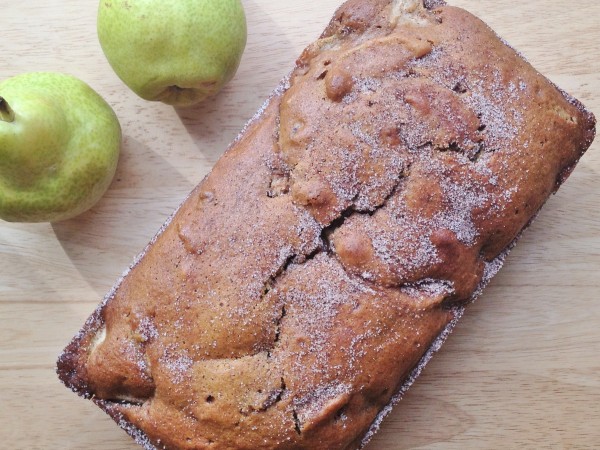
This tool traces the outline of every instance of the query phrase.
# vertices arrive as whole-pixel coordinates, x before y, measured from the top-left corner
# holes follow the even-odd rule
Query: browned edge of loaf
[[[59,377],[67,386],[84,398],[89,398],[104,411],[139,444],[148,450],[159,450],[156,446],[150,442],[143,432],[125,420],[121,414],[114,408],[112,402],[99,399],[92,397],[85,382],[85,376],[77,371],[77,354],[84,336],[97,331],[102,326],[101,311],[113,296],[120,283],[120,280],[107,295],[79,332],[65,349],[58,359],[57,370]],[[423,356],[391,401],[389,406],[381,411],[362,441],[361,448],[367,444],[387,414],[391,411],[391,407],[399,401],[421,372],[425,365],[439,348],[456,324],[464,312],[465,304],[453,308],[454,318],[442,332]],[[517,237],[496,259],[492,265],[492,269],[486,275],[469,301],[470,303],[479,296],[483,289],[500,268],[506,256],[520,237],[521,232]],[[563,91],[559,89],[566,99],[583,113],[591,124],[595,123],[593,115],[585,109],[581,103]],[[575,163],[564,170],[557,181],[556,190],[567,179],[575,165]],[[284,79],[265,105],[284,92],[287,84],[287,79]],[[442,6],[445,2],[438,0],[424,0],[424,5],[430,9]],[[163,226],[148,246],[150,246],[169,224],[171,219],[177,211],[175,211],[171,217]],[[262,117],[263,107],[249,123],[246,128]],[[589,146],[594,138],[594,131],[592,126],[587,141]],[[124,275],[137,265],[145,250],[133,263]]]

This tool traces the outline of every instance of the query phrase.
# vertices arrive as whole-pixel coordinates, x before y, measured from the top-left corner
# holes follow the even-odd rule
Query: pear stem
[[[4,98],[0,96],[0,120],[7,122],[13,122],[14,120],[14,113],[13,111],[10,107],[8,103]]]

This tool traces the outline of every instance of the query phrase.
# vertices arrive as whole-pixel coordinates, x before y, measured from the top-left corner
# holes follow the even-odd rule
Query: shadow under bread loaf
[[[550,83],[476,17],[438,1],[349,0],[337,12],[322,36],[302,53],[294,69],[205,178],[178,209],[110,293],[58,359],[58,375],[68,387],[95,402],[147,449],[357,449],[365,445],[390,409],[410,385],[464,311],[500,267],[509,249],[546,200],[565,180],[594,137],[595,119],[581,104]]]

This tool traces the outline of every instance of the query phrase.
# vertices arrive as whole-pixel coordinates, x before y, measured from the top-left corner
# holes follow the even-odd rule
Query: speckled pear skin
[[[546,200],[566,178],[594,137],[594,118],[583,106],[550,83],[476,18],[462,10],[431,1],[350,0],[340,8],[320,39],[303,51],[294,69],[203,181],[195,189],[122,278],[59,359],[58,372],[64,383],[83,396],[90,397],[147,449],[354,449],[363,447],[454,326],[468,304],[500,268],[509,249]]]
[[[159,101],[176,106],[190,106],[217,94],[235,76],[246,44],[247,29],[243,3],[239,0],[183,0],[175,1],[139,0],[99,0],[97,28],[99,41],[109,63],[121,80],[138,95],[146,100]]]
[[[11,110],[5,121],[0,119],[0,219],[13,222],[53,222],[70,219],[86,211],[96,204],[108,189],[116,171],[121,145],[121,130],[118,118],[108,103],[86,83],[70,75],[54,72],[32,72],[17,75],[0,82],[0,97],[5,108]]]

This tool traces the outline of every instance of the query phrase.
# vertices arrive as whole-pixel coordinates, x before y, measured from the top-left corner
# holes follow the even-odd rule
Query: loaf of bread
[[[473,15],[435,0],[349,0],[337,12],[322,36],[302,53],[293,70],[215,166],[211,173],[197,186],[110,293],[58,359],[58,375],[68,387],[97,404],[147,449],[361,449],[446,337],[465,309],[500,268],[509,249],[549,196],[565,180],[594,137],[595,119],[580,103],[555,87]]]

